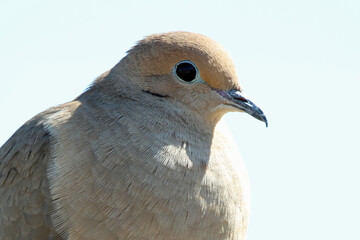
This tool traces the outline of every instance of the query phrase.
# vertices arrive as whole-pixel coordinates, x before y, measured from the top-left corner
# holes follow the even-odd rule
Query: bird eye
[[[186,82],[192,82],[195,78],[196,80],[197,71],[196,67],[191,62],[187,61],[182,61],[175,66],[175,71],[177,76],[182,80]]]

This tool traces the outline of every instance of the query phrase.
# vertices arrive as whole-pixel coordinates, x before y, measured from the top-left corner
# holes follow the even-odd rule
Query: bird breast
[[[106,112],[93,111],[95,117],[91,120],[84,117],[93,107],[80,105],[72,114],[61,112],[49,119],[48,126],[54,137],[53,159],[49,169],[52,196],[58,213],[52,218],[62,231],[77,226],[77,230],[69,231],[75,234],[94,236],[100,232],[116,237],[134,236],[138,239],[153,239],[161,233],[161,239],[240,239],[242,229],[246,229],[248,213],[248,184],[247,175],[236,148],[221,131],[197,131],[182,124],[174,124],[173,119],[165,118],[160,122],[152,122],[152,116],[147,116],[142,123],[138,121],[137,111],[117,113],[108,107]],[[56,125],[51,121],[56,118]],[[71,221],[64,221],[65,216]]]

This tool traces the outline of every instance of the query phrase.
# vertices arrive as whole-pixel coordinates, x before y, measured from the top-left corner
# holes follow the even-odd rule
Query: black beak
[[[220,94],[224,97],[231,101],[231,106],[235,107],[249,114],[255,118],[259,120],[264,122],[267,128],[268,124],[266,117],[261,109],[258,107],[252,102],[243,96],[242,95],[240,91],[235,89],[231,90],[227,92],[224,91],[220,92],[222,93],[218,92]]]

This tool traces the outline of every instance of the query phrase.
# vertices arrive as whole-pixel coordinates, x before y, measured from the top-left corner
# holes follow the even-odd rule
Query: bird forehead
[[[197,67],[200,73],[201,78],[214,88],[225,89],[230,89],[238,86],[238,82],[236,74],[235,67],[231,58],[224,48],[217,42],[205,36],[198,34],[186,32],[170,32],[172,33],[157,34],[151,35],[141,41],[133,48],[128,53],[128,57],[135,60],[139,73],[144,76],[151,76],[171,74],[174,67],[178,62],[186,60],[193,62]]]

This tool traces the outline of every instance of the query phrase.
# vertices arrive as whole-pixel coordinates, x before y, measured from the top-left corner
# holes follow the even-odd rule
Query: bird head
[[[121,75],[123,79],[127,79],[150,98],[154,101],[161,101],[165,100],[176,103],[181,108],[185,108],[201,116],[205,119],[216,122],[227,112],[235,112],[233,111],[245,112],[263,122],[267,125],[267,120],[262,110],[251,101],[243,95],[242,87],[240,86],[232,59],[222,46],[215,41],[205,36],[198,34],[186,32],[172,32],[168,33],[151,35],[138,42],[118,64],[112,69],[110,73],[116,76]]]

